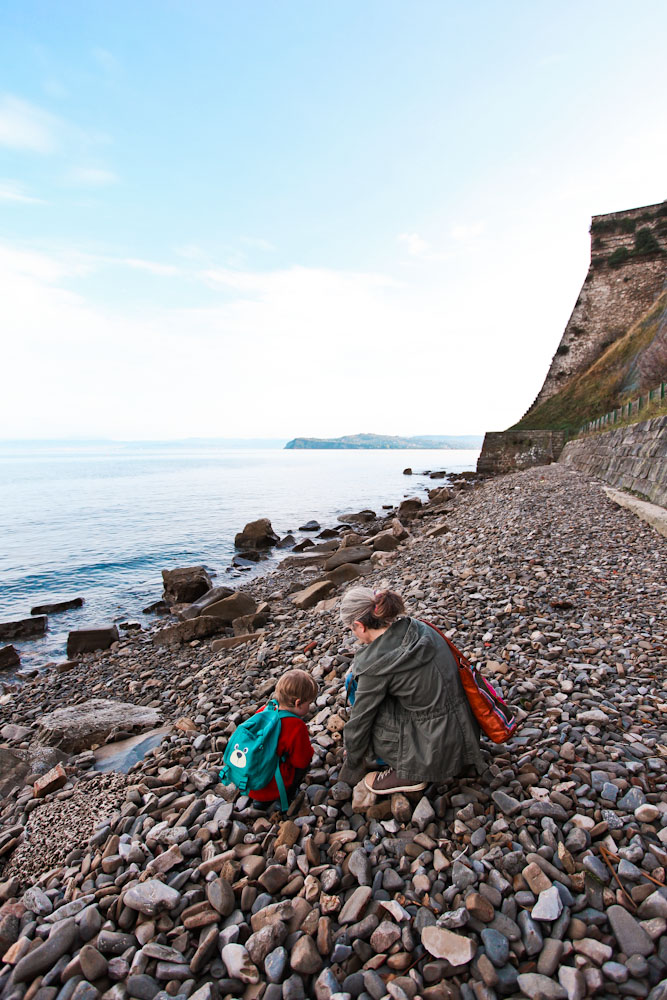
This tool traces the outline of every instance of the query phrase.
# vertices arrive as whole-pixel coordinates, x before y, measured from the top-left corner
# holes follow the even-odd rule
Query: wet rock
[[[1,648],[0,649],[0,670],[11,669],[20,666],[20,657],[18,652],[13,645],[10,644]]]
[[[164,589],[164,599],[168,602],[174,604],[191,604],[211,590],[211,579],[203,566],[194,566],[192,567],[182,567],[171,570],[163,570],[162,574]]]
[[[242,550],[263,549],[267,549],[277,544],[280,540],[273,530],[271,522],[268,518],[262,518],[246,524],[242,532],[237,533],[234,540],[235,547]]]
[[[116,626],[112,625],[89,629],[77,630],[69,632],[67,643],[67,656],[70,661],[80,654],[101,650],[106,650],[119,640],[119,634]]]
[[[44,615],[31,618],[4,622],[0,622],[0,641],[15,639],[33,638],[44,634],[47,627],[47,617]]]

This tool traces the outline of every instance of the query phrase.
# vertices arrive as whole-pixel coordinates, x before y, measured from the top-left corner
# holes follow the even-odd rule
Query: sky
[[[503,429],[520,418],[538,393],[588,268],[590,216],[663,201],[667,196],[667,130],[665,126],[667,4],[662,0],[562,0],[557,4],[518,0],[306,0],[5,0],[0,7],[0,310],[1,360],[0,439],[109,437],[120,440],[240,437],[334,436],[362,432],[393,434],[464,434]]]

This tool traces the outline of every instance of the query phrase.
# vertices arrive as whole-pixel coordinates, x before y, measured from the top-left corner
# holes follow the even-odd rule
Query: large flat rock
[[[155,709],[123,702],[101,699],[92,699],[83,703],[59,709],[42,717],[37,736],[38,742],[58,747],[70,753],[76,753],[106,741],[107,737],[115,730],[134,732],[157,728],[163,721],[161,714]]]

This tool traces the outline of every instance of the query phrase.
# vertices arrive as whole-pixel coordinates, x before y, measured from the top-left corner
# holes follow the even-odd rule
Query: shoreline
[[[667,973],[663,898],[654,884],[626,864],[664,883],[667,866],[667,762],[665,758],[665,635],[659,631],[666,541],[629,513],[613,506],[592,479],[553,465],[501,477],[456,492],[452,499],[405,524],[411,534],[394,553],[380,553],[365,584],[401,591],[410,614],[429,618],[452,633],[455,642],[520,711],[523,724],[508,745],[483,744],[488,767],[481,777],[428,788],[423,795],[370,799],[340,780],[341,732],[346,713],[342,685],[354,648],[337,620],[336,606],[345,584],[312,609],[298,610],[289,591],[311,582],[315,569],[294,567],[253,581],[255,598],[270,604],[270,620],[257,641],[212,653],[213,637],[158,652],[148,635],[123,639],[115,650],[84,656],[77,668],[26,682],[19,698],[0,706],[0,724],[24,725],[28,731],[7,746],[29,744],[46,710],[94,697],[110,697],[157,709],[176,727],[125,776],[91,771],[91,754],[84,751],[65,760],[65,785],[36,800],[30,786],[17,786],[0,808],[0,902],[27,909],[22,893],[42,875],[40,890],[56,915],[79,900],[98,929],[86,939],[101,957],[85,981],[117,1000],[116,982],[156,992],[172,982],[171,993],[208,1000],[244,995],[278,999],[290,978],[308,995],[359,994],[393,982],[410,998],[469,1000],[470,983],[509,995],[537,996],[546,979],[554,997],[567,988],[630,982],[631,995],[647,995]],[[291,665],[310,670],[321,686],[309,727],[317,756],[288,818],[265,816],[216,780],[223,747],[237,722],[265,702],[280,674]],[[158,882],[175,893],[160,920],[127,904],[128,891]],[[127,964],[112,966],[107,934],[127,934]],[[47,916],[23,923],[30,942]],[[628,897],[608,873],[603,847]],[[5,959],[0,987],[18,966]],[[100,930],[105,918],[116,930]]]
[[[112,624],[122,626],[127,623],[140,624],[143,628],[149,625],[154,616],[145,614],[145,608],[158,601],[161,594],[160,570],[156,570],[151,593],[147,591],[148,583],[139,586],[146,593],[126,600],[115,614],[91,613],[89,609],[99,600],[98,591],[104,592],[113,581],[112,575],[91,585],[74,583],[57,593],[42,587],[31,589],[15,612],[4,612],[2,620],[16,620],[29,617],[31,605],[63,600],[80,594],[85,602],[84,609],[50,616],[45,635],[34,639],[18,639],[14,643],[21,656],[22,662],[19,668],[0,672],[0,683],[15,676],[25,676],[24,671],[43,670],[59,658],[64,658],[68,631],[80,628],[106,627]],[[236,524],[223,548],[230,547],[230,561],[226,564],[206,565],[216,584],[245,588],[252,581],[275,570],[291,550],[270,549],[259,563],[241,568],[234,567],[231,560],[244,554],[232,546],[233,532],[242,530],[244,514],[240,513]],[[414,482],[414,492],[422,495],[431,485],[438,485],[429,479],[430,470],[415,472],[414,477],[401,477],[400,487],[404,493]],[[171,561],[165,556],[163,568],[173,568],[177,565],[199,565],[207,556],[193,555],[190,563]],[[321,515],[311,511],[310,517],[322,520],[323,527],[338,514]],[[293,530],[296,543],[313,537],[313,533]],[[445,483],[450,474],[456,478],[460,472],[449,473],[444,470],[436,473]],[[378,498],[378,511],[382,513],[381,505],[385,505],[385,497]],[[283,513],[276,516],[276,523],[285,519]]]

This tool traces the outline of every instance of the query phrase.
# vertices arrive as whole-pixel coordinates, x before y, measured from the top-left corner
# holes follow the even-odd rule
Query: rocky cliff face
[[[522,426],[534,409],[561,389],[575,376],[583,372],[613,343],[622,336],[650,307],[664,288],[667,277],[667,202],[655,205],[593,217],[591,227],[591,263],[580,293],[540,392],[522,420]]]

